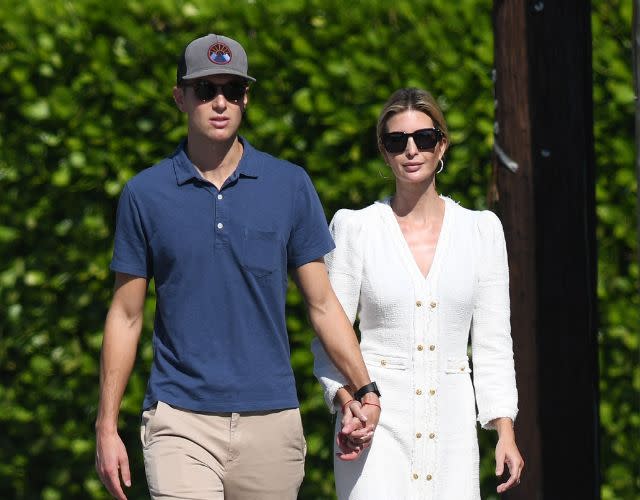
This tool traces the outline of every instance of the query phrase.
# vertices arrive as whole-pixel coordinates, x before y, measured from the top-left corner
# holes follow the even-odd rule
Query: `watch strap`
[[[376,394],[379,398],[381,395],[377,386],[376,382],[372,382],[357,390],[354,394],[354,400],[361,401],[365,394],[372,392]]]

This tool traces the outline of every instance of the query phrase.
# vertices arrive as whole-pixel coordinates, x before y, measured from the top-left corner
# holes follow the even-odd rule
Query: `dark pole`
[[[516,425],[516,433],[527,463],[523,484],[504,497],[511,499],[599,499],[598,389],[596,302],[595,200],[592,99],[590,2],[581,0],[560,2],[515,0],[505,1],[494,2],[495,54],[496,76],[495,201],[505,228],[511,268],[512,325],[521,410]]]
[[[536,339],[536,314],[537,308],[535,259],[536,255],[534,186],[529,99],[529,68],[527,62],[525,0],[494,2],[495,109],[496,115],[494,146],[494,201],[504,227],[509,257],[510,277],[511,319],[519,398],[519,414],[516,420],[516,438],[525,460],[525,471],[521,482],[512,498],[531,499],[542,499],[541,429],[538,414],[538,353]]]

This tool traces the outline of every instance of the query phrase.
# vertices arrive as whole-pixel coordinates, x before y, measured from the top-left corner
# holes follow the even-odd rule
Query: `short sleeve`
[[[497,216],[489,211],[478,212],[477,227],[480,253],[478,258],[479,268],[476,298],[473,311],[471,332],[474,375],[474,384],[478,409],[478,419],[483,428],[492,428],[490,421],[500,417],[507,417],[515,420],[518,410],[517,405],[518,401],[515,374],[510,323],[509,272],[506,245],[502,226]]]
[[[153,272],[149,251],[147,234],[144,229],[139,208],[129,186],[126,185],[120,197],[117,212],[113,256],[110,267],[114,271],[151,279]]]
[[[353,324],[357,316],[363,267],[362,252],[362,226],[358,216],[358,212],[347,210],[338,210],[330,224],[330,231],[336,245],[334,251],[324,257],[328,270],[331,284],[349,320]],[[312,349],[314,356],[314,373],[323,387],[325,400],[332,414],[336,411],[334,404],[336,392],[347,383],[343,376],[332,363],[319,340],[315,338],[312,343]]]
[[[287,246],[288,267],[296,268],[322,257],[334,248],[334,244],[329,232],[325,215],[317,193],[308,175],[303,171],[294,199],[293,212],[293,226]]]

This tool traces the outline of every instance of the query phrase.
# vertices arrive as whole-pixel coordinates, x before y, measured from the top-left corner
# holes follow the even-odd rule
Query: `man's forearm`
[[[364,363],[357,338],[350,323],[338,301],[335,297],[321,307],[310,307],[309,314],[312,325],[330,359],[349,382],[350,386],[355,390],[371,382],[368,372]]]
[[[100,379],[100,398],[96,423],[96,430],[111,432],[117,430],[117,419],[122,398],[135,361],[136,352],[142,324],[141,318],[131,321],[126,320],[117,313],[110,311],[105,326],[105,331],[101,356]]]
[[[298,267],[294,273],[294,277],[305,299],[307,306],[311,323],[327,354],[335,366],[344,376],[354,391],[370,383],[371,381],[361,354],[360,346],[351,324],[331,286],[324,262],[320,259]]]

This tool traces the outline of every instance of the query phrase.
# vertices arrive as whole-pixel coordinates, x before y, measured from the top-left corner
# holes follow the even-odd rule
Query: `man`
[[[126,499],[121,484],[131,485],[127,453],[117,431],[117,419],[122,396],[132,369],[142,325],[143,307],[149,280],[154,278],[157,298],[153,343],[154,360],[143,406],[141,433],[147,479],[152,498],[207,499],[295,499],[303,477],[305,448],[285,324],[286,271],[291,271],[306,301],[312,326],[336,366],[366,405],[349,404],[349,409],[368,426],[360,434],[364,443],[380,417],[377,388],[370,381],[353,330],[329,284],[323,258],[333,247],[320,202],[308,176],[301,168],[254,149],[238,132],[248,101],[248,83],[256,80],[249,75],[246,53],[237,41],[211,33],[188,44],[180,61],[173,96],[178,108],[188,116],[188,136],[173,155],[134,177],[123,189],[118,209],[112,270],[116,273],[114,296],[106,320],[102,353],[100,399],[96,427],[96,468],[105,486],[117,499]]]

